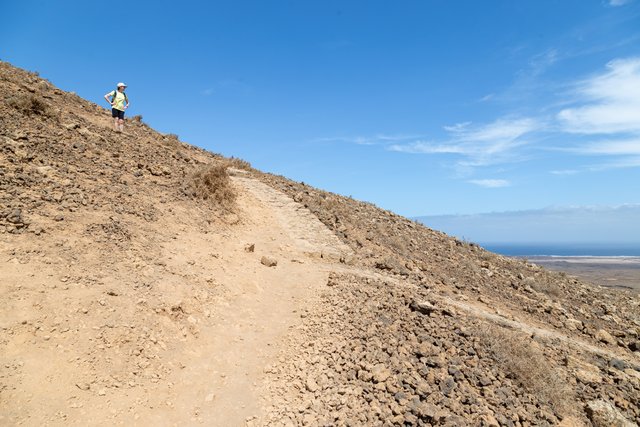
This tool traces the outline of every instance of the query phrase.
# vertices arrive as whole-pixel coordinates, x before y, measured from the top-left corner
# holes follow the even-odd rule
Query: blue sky
[[[185,141],[225,155],[244,158],[258,168],[373,203],[407,216],[455,214],[541,209],[551,206],[614,206],[640,204],[640,0],[346,1],[108,2],[20,0],[0,2],[0,59],[39,73],[57,85],[107,107],[101,97],[120,81],[126,81],[132,106],[128,115],[140,114],[157,130],[178,134]]]
[[[617,255],[631,255],[640,256],[640,228],[637,224],[640,217],[640,205],[632,204],[613,207],[601,206],[559,207],[550,207],[543,209],[475,214],[463,215],[448,215],[420,217],[418,219],[434,228],[467,240],[490,246],[496,244],[509,246],[538,244],[563,246],[569,250],[579,246],[595,249],[606,247],[609,254],[617,247],[621,252]],[[531,252],[527,255],[543,254]],[[590,254],[595,255],[597,250]]]

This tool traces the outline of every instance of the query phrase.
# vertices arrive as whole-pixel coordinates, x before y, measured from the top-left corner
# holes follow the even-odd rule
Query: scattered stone
[[[261,259],[261,264],[266,266],[269,267],[273,267],[277,266],[278,263],[277,260],[267,256],[263,256]]]
[[[486,414],[482,416],[483,425],[487,427],[500,427],[500,425],[496,418],[492,415]]]
[[[633,427],[635,424],[626,419],[612,403],[604,400],[594,400],[587,403],[585,410],[588,417],[595,427]]]
[[[583,328],[583,322],[579,320],[571,318],[564,321],[564,327],[568,330],[574,331],[575,330],[582,330]]]
[[[627,367],[627,365],[625,361],[620,359],[614,358],[609,361],[609,365],[612,367],[621,371],[624,371]]]
[[[81,390],[86,391],[90,390],[90,385],[91,384],[82,382],[83,383],[77,383],[75,384],[77,388],[78,388]]]
[[[215,396],[215,394],[214,393],[210,393],[205,397],[204,401],[208,403],[212,402],[214,400]]]
[[[373,377],[373,381],[377,383],[381,383],[387,380],[391,374],[391,371],[382,364],[375,365],[371,372]]]
[[[615,344],[616,342],[615,338],[608,333],[608,332],[603,329],[599,329],[596,333],[595,335],[595,339],[601,342],[608,344]]]
[[[411,302],[410,307],[413,311],[417,311],[423,314],[429,315],[435,311],[436,311],[436,308],[431,302],[427,301],[415,301],[415,300]]]
[[[244,250],[248,253],[253,253],[255,249],[255,245],[254,243],[250,243],[250,244],[245,245]]]
[[[319,388],[319,387],[314,378],[310,377],[308,377],[305,383],[305,386],[308,391],[312,392],[316,392]]]
[[[574,374],[577,380],[584,384],[597,384],[601,383],[603,379],[599,372],[599,371],[590,370],[584,369],[577,369]]]

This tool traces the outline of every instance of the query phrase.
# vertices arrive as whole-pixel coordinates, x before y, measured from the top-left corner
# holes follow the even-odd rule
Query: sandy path
[[[272,364],[283,337],[300,322],[301,311],[308,307],[317,291],[326,285],[332,265],[350,251],[309,212],[285,195],[253,179],[237,176],[239,224],[213,229],[181,203],[164,205],[160,223],[137,223],[120,217],[121,226],[145,238],[110,254],[108,246],[98,250],[92,237],[83,232],[94,223],[112,224],[109,218],[92,215],[76,217],[60,243],[54,238],[38,243],[27,238],[13,241],[14,249],[2,246],[10,261],[1,267],[0,295],[7,301],[0,309],[0,363],[0,425],[193,425],[226,426],[244,425],[248,417],[259,415],[260,405],[256,390],[265,366]],[[67,251],[78,264],[59,261],[54,254]],[[260,262],[263,255],[276,259],[277,267],[267,267]],[[34,257],[34,243],[40,247]],[[253,243],[253,252],[244,249]]]
[[[192,422],[215,426],[243,425],[247,419],[259,414],[260,409],[255,389],[262,376],[264,367],[273,361],[279,342],[300,319],[300,313],[317,290],[325,286],[330,268],[326,263],[338,260],[350,251],[310,212],[285,195],[251,178],[234,177],[235,184],[240,190],[239,206],[242,225],[234,227],[233,235],[208,234],[184,232],[163,247],[168,268],[179,270],[183,265],[203,266],[199,274],[214,276],[224,290],[225,298],[212,308],[214,312],[209,322],[194,318],[193,322],[198,331],[198,345],[177,353],[175,357],[184,367],[170,380],[174,385],[166,397],[172,408],[160,411],[154,408],[137,412],[136,418],[143,425],[151,421],[156,425],[184,424],[186,414]],[[267,267],[259,263],[263,255],[278,260],[276,267]],[[254,252],[246,252],[245,246],[255,244]],[[216,262],[211,262],[211,248],[215,248],[214,255]]]

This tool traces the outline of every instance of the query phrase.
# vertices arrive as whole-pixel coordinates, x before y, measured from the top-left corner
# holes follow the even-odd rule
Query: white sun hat
[[[127,85],[121,82],[120,81],[117,85],[118,89],[120,87],[127,87]]]

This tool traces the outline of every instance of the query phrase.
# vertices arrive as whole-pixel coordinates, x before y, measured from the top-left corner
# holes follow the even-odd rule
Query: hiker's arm
[[[111,96],[111,92],[106,94],[105,93],[104,97],[107,102],[111,105],[113,105],[113,102],[108,98]]]
[[[124,107],[126,109],[128,109],[129,105],[130,107],[130,102],[129,102],[127,97],[126,103]]]

